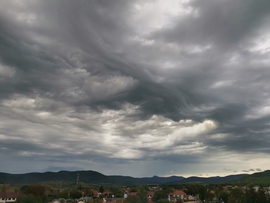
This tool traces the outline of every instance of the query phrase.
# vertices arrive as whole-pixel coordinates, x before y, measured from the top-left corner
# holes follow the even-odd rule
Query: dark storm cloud
[[[28,25],[28,29],[13,21],[14,18],[9,19],[5,15],[2,25],[1,41],[3,45],[1,48],[1,62],[17,69],[16,78],[11,83],[4,91],[8,92],[13,90],[13,93],[30,93],[35,90],[42,94],[47,93],[51,96],[56,97],[62,96],[64,100],[66,96],[59,93],[68,85],[66,81],[60,78],[59,75],[63,74],[61,71],[79,66],[76,55],[86,61],[84,65],[86,70],[95,74],[103,74],[105,75],[118,74],[113,72],[106,73],[107,69],[114,69],[117,67],[124,67],[121,63],[116,61],[110,55],[111,48],[107,51],[105,46],[113,46],[108,43],[116,42],[121,36],[121,32],[117,27],[117,19],[118,11],[113,12],[115,17],[107,16],[103,14],[109,7],[111,11],[119,9],[113,5],[107,5],[101,2],[77,3],[70,1],[63,4],[52,1],[46,3],[34,4],[33,8],[30,7],[26,9],[29,12],[40,12],[34,25]],[[63,51],[52,45],[47,46],[46,40],[63,46]],[[67,49],[80,46],[80,53],[76,53],[76,49],[69,54]],[[107,37],[114,38],[105,44]],[[20,35],[15,27],[16,25],[20,30]],[[39,37],[37,43],[34,38]],[[45,43],[41,42],[45,39]],[[86,52],[83,56],[84,50]],[[119,65],[113,63],[120,63]],[[119,33],[113,34],[115,32]]]
[[[221,1],[211,0],[203,1],[195,0],[184,3],[178,2],[175,15],[159,13],[167,6],[161,2],[93,1],[37,1],[27,0],[19,2],[2,1],[0,11],[0,122],[1,155],[13,151],[14,157],[37,157],[43,160],[43,168],[75,167],[71,165],[63,165],[65,160],[73,160],[115,163],[128,163],[134,161],[169,161],[189,164],[202,163],[202,159],[209,160],[207,154],[215,153],[215,149],[225,153],[262,153],[268,156],[270,112],[269,85],[269,46],[266,42],[270,32],[269,21],[270,5],[268,0],[251,1],[233,0]],[[52,160],[60,165],[45,166]],[[151,7],[158,9],[153,13]],[[158,25],[152,27],[151,22]],[[148,164],[141,162],[141,166]],[[84,166],[90,163],[86,161]]]
[[[223,47],[218,48],[225,49],[229,46],[237,46],[239,42],[250,36],[258,28],[259,28],[262,21],[269,17],[269,2],[264,0],[257,1],[250,0],[246,1],[242,0],[236,1],[231,0],[225,1],[220,1],[208,0],[203,2],[196,0],[190,3],[191,8],[195,13],[194,17],[179,18],[179,20],[174,20],[174,26],[163,29],[154,34],[164,40],[171,42],[183,44],[198,44],[200,45],[211,44]]]
[[[251,128],[268,129],[269,118],[265,117],[258,122],[255,122],[259,119],[249,119],[245,118],[252,107],[260,105],[263,100],[267,98],[265,88],[269,86],[268,78],[269,70],[262,61],[264,57],[268,57],[269,54],[252,53],[240,47],[249,39],[265,28],[264,24],[269,17],[269,1],[263,1],[258,2],[252,1],[210,1],[204,2],[198,1],[194,1],[190,4],[196,13],[193,17],[182,18],[174,20],[173,26],[165,27],[154,33],[151,37],[168,42],[178,44],[183,47],[192,45],[203,46],[211,44],[213,50],[199,56],[192,56],[193,65],[188,61],[184,61],[186,65],[185,70],[176,74],[172,71],[173,74],[179,77],[179,81],[184,80],[183,85],[177,81],[174,84],[175,87],[183,88],[182,92],[191,107],[188,112],[191,119],[203,119],[210,118],[217,121],[220,125],[218,132],[229,133],[228,140],[222,140],[222,144],[232,150],[246,150],[263,151],[268,153],[266,146],[268,143],[267,135],[259,135],[248,130],[248,126]],[[228,61],[234,54],[239,54],[241,61],[236,65],[227,66]],[[192,107],[198,108],[202,105],[210,108],[198,112],[194,112]],[[224,80],[224,84],[220,83],[222,86],[216,89],[212,88],[215,83]],[[185,115],[180,111],[173,111],[180,115]],[[233,84],[225,85],[227,80]],[[181,103],[176,97],[170,97],[175,99]],[[210,109],[213,104],[214,109]],[[215,143],[207,143],[214,145]]]

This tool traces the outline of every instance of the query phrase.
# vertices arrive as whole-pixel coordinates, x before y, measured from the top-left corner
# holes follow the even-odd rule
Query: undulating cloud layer
[[[223,175],[235,173],[253,173],[269,169],[270,147],[270,8],[270,0],[173,0],[169,2],[160,0],[148,1],[58,0],[1,0],[0,5],[0,157],[1,171],[13,173],[36,171],[81,170],[95,170],[108,174],[139,176],[198,175]]]

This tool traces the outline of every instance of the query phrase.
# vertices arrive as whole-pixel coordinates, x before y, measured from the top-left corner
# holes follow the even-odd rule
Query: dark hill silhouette
[[[48,172],[40,173],[34,172],[32,173],[18,174],[0,173],[0,184],[33,184],[45,182],[56,181],[71,182],[75,183],[77,179],[77,175],[79,174],[79,181],[82,182],[92,184],[103,184],[126,185],[135,185],[158,184],[170,184],[199,183],[206,184],[223,183],[239,179],[248,175],[244,174],[234,175],[223,177],[211,177],[207,178],[197,177],[193,177],[185,178],[181,176],[162,177],[154,176],[152,177],[136,178],[128,176],[107,176],[98,172],[89,170],[90,171],[70,171]]]

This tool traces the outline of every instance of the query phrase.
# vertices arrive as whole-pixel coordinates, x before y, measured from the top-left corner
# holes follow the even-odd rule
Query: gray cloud
[[[244,170],[241,172],[259,172],[263,171],[259,168],[255,168],[257,169],[252,169]]]
[[[185,1],[172,1],[170,5],[160,1],[113,1],[40,1],[26,0],[18,2],[3,0],[0,5],[0,160],[9,160],[2,170],[9,172],[21,172],[65,169],[88,169],[97,170],[109,174],[121,173],[134,176],[159,175],[171,175],[171,171],[178,175],[207,174],[224,174],[253,167],[253,172],[267,169],[269,156],[269,125],[270,121],[269,78],[270,29],[269,24],[269,2],[265,0],[256,1],[219,1],[209,0],[202,2],[197,0]],[[20,160],[21,164],[36,165],[32,168],[25,167],[14,169],[14,162]],[[134,171],[136,164],[142,169]]]

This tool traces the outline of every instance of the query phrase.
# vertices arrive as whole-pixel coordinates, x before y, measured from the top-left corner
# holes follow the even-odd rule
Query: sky
[[[130,1],[124,0],[0,0],[0,172],[19,173],[70,170],[93,170],[108,175],[126,175],[135,177],[168,176],[174,175],[189,176],[210,176],[260,172],[270,168],[270,10],[270,0],[134,0]]]

